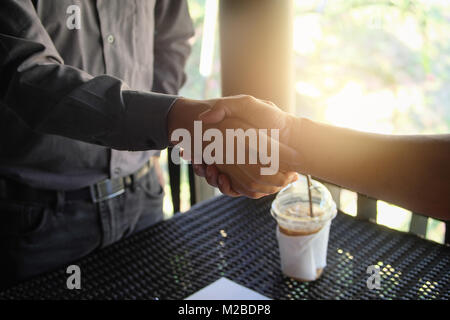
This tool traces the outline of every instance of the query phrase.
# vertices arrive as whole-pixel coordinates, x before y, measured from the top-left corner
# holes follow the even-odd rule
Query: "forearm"
[[[318,123],[304,119],[298,119],[297,128],[295,134],[298,138],[295,147],[300,152],[301,158],[298,170],[344,187],[376,198],[381,199],[417,212],[442,219],[450,219],[450,135],[418,136],[400,136],[365,133]]]
[[[166,118],[175,97],[146,92],[138,92],[127,89],[119,79],[107,76],[101,76],[94,78],[80,78],[81,71],[70,67],[58,64],[35,65],[32,69],[22,72],[17,72],[13,78],[8,84],[9,89],[6,95],[2,97],[2,101],[33,130],[41,133],[58,135],[86,142],[105,146],[120,150],[136,150],[163,149],[168,145]]]

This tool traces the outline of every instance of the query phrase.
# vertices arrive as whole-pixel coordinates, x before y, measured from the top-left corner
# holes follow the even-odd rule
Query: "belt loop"
[[[57,191],[56,194],[56,205],[55,209],[56,213],[58,213],[63,212],[64,208],[65,200],[65,191]]]

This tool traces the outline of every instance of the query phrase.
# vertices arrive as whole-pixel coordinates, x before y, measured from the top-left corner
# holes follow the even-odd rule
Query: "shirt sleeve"
[[[65,65],[40,21],[30,0],[1,0],[0,5],[0,91],[1,107],[9,108],[31,129],[42,133],[59,135],[120,150],[135,150],[164,149],[168,144],[167,116],[176,96],[148,92],[132,91],[120,79],[105,75],[94,77],[79,69]]]
[[[184,71],[185,64],[191,50],[189,39],[195,35],[186,0],[157,0],[155,8],[155,34],[154,65],[154,78],[152,91],[171,94],[177,94],[186,79]]]

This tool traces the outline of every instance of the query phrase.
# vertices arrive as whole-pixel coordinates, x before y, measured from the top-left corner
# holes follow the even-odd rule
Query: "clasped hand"
[[[293,121],[293,117],[277,108],[273,103],[257,99],[251,96],[242,95],[210,100],[193,100],[181,98],[176,101],[169,114],[168,123],[169,138],[172,145],[183,144],[183,157],[193,160],[193,167],[196,174],[206,178],[209,184],[220,189],[222,193],[234,197],[243,195],[252,198],[258,198],[277,192],[290,183],[297,179],[297,174],[292,170],[293,164],[298,157],[297,152],[289,146]],[[211,153],[216,162],[206,161],[205,156],[211,149],[211,143],[215,143],[216,149]],[[181,141],[177,129],[182,129],[191,137],[186,141]],[[248,133],[243,139],[228,136],[238,130],[241,134]],[[194,148],[195,141],[201,140],[200,147]],[[215,141],[220,137],[224,138],[220,141]],[[245,157],[239,159],[239,153]],[[268,163],[269,158],[272,163]]]

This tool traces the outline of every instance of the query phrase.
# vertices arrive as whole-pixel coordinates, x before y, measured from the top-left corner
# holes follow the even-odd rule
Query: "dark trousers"
[[[5,288],[31,277],[68,264],[100,248],[104,247],[162,220],[163,189],[160,185],[154,167],[149,173],[127,189],[124,194],[97,204],[89,200],[69,201],[64,200],[64,192],[58,192],[56,203],[44,203],[12,201],[8,199],[0,199],[0,289]]]

